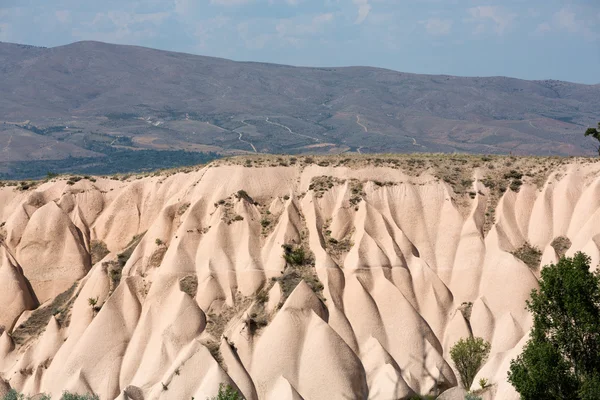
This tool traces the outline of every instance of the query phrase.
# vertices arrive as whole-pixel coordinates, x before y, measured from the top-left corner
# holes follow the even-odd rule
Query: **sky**
[[[508,76],[526,79],[553,79],[592,84],[600,84],[600,0],[489,0],[185,0],[0,0],[0,41],[52,47],[83,40],[95,40],[113,43],[138,45],[167,50],[220,57],[243,61],[255,61],[307,66],[374,66],[406,72],[471,76]]]

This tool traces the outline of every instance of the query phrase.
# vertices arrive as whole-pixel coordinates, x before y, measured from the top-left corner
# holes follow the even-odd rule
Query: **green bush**
[[[99,396],[92,394],[83,394],[85,395],[76,394],[65,391],[61,397],[61,400],[99,400]],[[23,394],[19,393],[12,388],[1,400],[31,400],[31,397],[27,397]],[[36,400],[51,400],[51,397],[48,395],[43,393],[35,396]]]
[[[219,391],[217,395],[210,400],[244,400],[242,395],[230,385],[226,385],[222,383],[221,383],[219,387]]]
[[[24,395],[17,392],[13,389],[11,389],[3,398],[2,400],[25,400],[25,396]]]
[[[542,269],[538,290],[533,290],[526,307],[533,315],[533,326],[530,337],[521,354],[511,362],[508,379],[523,400],[544,399],[573,399],[590,400],[600,398],[600,272],[590,272],[590,258],[582,253],[578,253],[572,258],[563,257],[556,265],[552,264]]]
[[[306,255],[304,249],[301,247],[295,247],[289,244],[285,244],[281,246],[284,250],[284,254],[283,257],[288,264],[297,266],[305,264],[306,260]]]
[[[466,389],[470,388],[476,375],[479,370],[487,360],[490,350],[490,344],[483,339],[478,337],[470,337],[466,339],[461,339],[450,349],[450,355],[459,373],[462,384]]]
[[[68,392],[64,391],[61,400],[99,400],[99,396],[94,394],[82,394],[84,395],[73,393]]]

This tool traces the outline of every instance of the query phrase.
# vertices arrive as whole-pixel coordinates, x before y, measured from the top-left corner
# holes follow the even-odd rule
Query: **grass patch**
[[[306,252],[303,246],[299,246],[285,243],[282,247],[284,251],[283,256],[286,261],[286,265],[281,276],[272,278],[279,283],[283,294],[280,307],[303,279],[318,297],[324,302],[323,292],[324,286],[320,281],[316,273],[314,265],[314,257]]]
[[[540,264],[541,260],[542,252],[538,248],[533,246],[526,242],[525,244],[515,251],[512,254],[519,259],[525,263],[529,268],[534,269],[538,268]]]
[[[465,320],[470,321],[470,319],[472,311],[473,303],[471,302],[463,302],[459,308],[458,308],[462,314],[465,319]]]
[[[30,338],[38,337],[44,330],[53,315],[56,316],[59,321],[59,316],[67,312],[68,306],[73,296],[77,283],[74,283],[71,287],[54,298],[50,304],[40,307],[32,312],[28,319],[14,329],[11,335],[15,343],[20,345],[25,343]]]
[[[245,201],[249,203],[250,204],[257,204],[252,197],[250,197],[246,191],[242,190],[238,190],[238,191],[235,195],[237,198]]]
[[[321,176],[313,177],[310,184],[308,189],[313,191],[316,198],[322,198],[326,192],[332,188],[337,185],[343,184],[346,181],[330,176],[326,176],[325,175]]]
[[[147,265],[151,268],[159,268],[165,255],[168,249],[166,246],[160,246],[153,252]]]
[[[327,220],[322,228],[323,232],[324,241],[325,249],[329,255],[339,263],[341,261],[341,257],[348,252],[352,248],[354,244],[351,239],[352,235],[354,232],[354,228],[349,232],[345,236],[345,237],[339,240],[332,237],[331,235],[332,233],[329,227],[331,220]]]
[[[552,241],[551,245],[554,249],[560,258],[564,257],[568,249],[571,247],[572,243],[567,237],[561,236],[556,238]]]
[[[188,202],[181,204],[180,207],[178,209],[177,214],[178,216],[182,216],[187,210],[190,206],[190,203]]]
[[[90,248],[91,262],[94,266],[97,262],[101,261],[104,257],[110,253],[106,245],[103,241],[97,240],[92,240],[90,244]]]
[[[198,280],[196,276],[194,275],[189,275],[179,280],[179,284],[180,290],[193,298],[195,298],[195,297],[197,293],[198,284]]]

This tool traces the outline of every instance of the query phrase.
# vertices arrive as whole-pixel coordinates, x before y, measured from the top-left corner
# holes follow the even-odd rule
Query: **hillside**
[[[600,107],[600,85],[584,85],[558,81],[526,81],[504,77],[472,78],[410,74],[369,67],[311,68],[234,61],[137,47],[91,42],[79,42],[61,47],[45,48],[0,43],[0,160],[0,178],[44,175],[49,170],[59,172],[75,168],[82,173],[107,173],[115,170],[103,168],[111,163],[123,166],[121,171],[152,167],[156,156],[146,157],[137,150],[157,151],[180,150],[236,154],[248,152],[282,153],[457,152],[488,154],[591,155],[594,150],[582,136],[587,126],[596,124]],[[193,164],[207,160],[185,159],[182,163]]]
[[[205,166],[137,176],[93,177],[70,176],[0,187],[0,393],[9,387],[28,394],[44,392],[57,396],[64,390],[96,393],[103,399],[203,399],[214,395],[221,381],[239,388],[247,399],[411,399],[415,394],[435,396],[458,385],[448,351],[458,339],[474,333],[492,344],[490,359],[476,377],[491,381],[484,398],[509,400],[519,398],[506,381],[506,370],[526,341],[532,321],[524,306],[543,265],[580,250],[592,256],[592,265],[599,264],[600,166],[594,159],[455,155],[342,156],[253,156],[219,160]]]

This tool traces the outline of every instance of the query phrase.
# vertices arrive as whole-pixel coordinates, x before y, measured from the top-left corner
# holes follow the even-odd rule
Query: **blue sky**
[[[342,0],[35,0],[0,0],[0,41],[23,43],[50,47],[82,40],[94,40],[151,47],[233,59],[313,66],[369,65],[407,72],[475,76],[504,75],[527,79],[557,79],[586,83],[600,83],[600,0],[557,1],[553,0]]]

